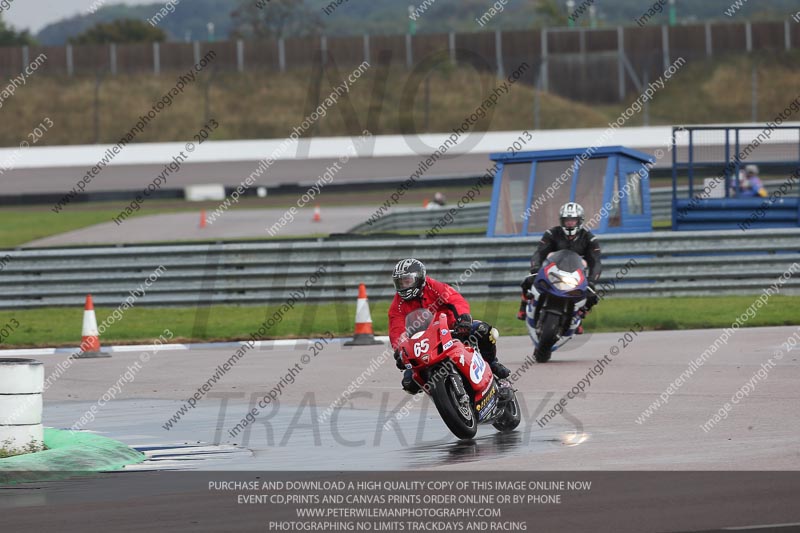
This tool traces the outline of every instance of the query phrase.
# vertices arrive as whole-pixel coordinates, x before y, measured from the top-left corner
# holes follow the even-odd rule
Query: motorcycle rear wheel
[[[469,412],[466,416],[460,408],[460,403],[457,397],[454,385],[452,379],[460,379],[460,376],[451,374],[447,378],[436,383],[431,383],[431,396],[438,412],[448,428],[457,438],[466,440],[471,439],[477,434],[477,418],[474,409],[471,405],[468,406]]]

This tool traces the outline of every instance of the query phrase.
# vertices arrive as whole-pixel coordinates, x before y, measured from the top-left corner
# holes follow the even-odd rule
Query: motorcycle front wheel
[[[534,356],[537,362],[542,363],[549,361],[552,353],[552,348],[558,339],[560,328],[561,330],[561,316],[554,313],[544,313],[541,317],[541,331],[539,335],[539,341],[538,346],[534,352]]]
[[[444,379],[436,383],[431,383],[431,397],[441,417],[450,431],[459,439],[472,439],[477,432],[477,420],[474,409],[471,404],[463,405],[459,400],[453,380],[461,377],[456,374],[450,374]]]

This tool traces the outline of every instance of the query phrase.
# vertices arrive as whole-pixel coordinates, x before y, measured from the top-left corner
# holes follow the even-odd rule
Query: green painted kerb
[[[134,464],[144,461],[145,455],[120,442],[97,434],[44,428],[44,443],[48,449],[44,451],[0,459],[0,484],[60,479],[83,474],[117,470],[129,464]]]

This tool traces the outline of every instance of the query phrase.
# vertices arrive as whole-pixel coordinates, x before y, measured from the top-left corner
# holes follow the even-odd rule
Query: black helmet
[[[584,220],[584,209],[580,204],[573,202],[569,202],[562,206],[559,213],[560,225],[567,236],[571,237],[576,236],[583,224]]]
[[[425,285],[426,271],[424,264],[417,259],[410,258],[399,261],[396,265],[392,275],[395,288],[400,297],[406,301],[411,300],[420,296]]]

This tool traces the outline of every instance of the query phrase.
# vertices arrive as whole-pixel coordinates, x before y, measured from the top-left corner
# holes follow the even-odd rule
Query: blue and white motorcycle
[[[549,361],[553,352],[573,338],[576,330],[581,323],[582,317],[579,312],[586,303],[587,296],[590,290],[586,275],[587,263],[581,256],[571,250],[561,250],[548,255],[537,274],[527,295],[526,322],[529,334],[535,346],[534,355],[536,362],[543,363]]]

